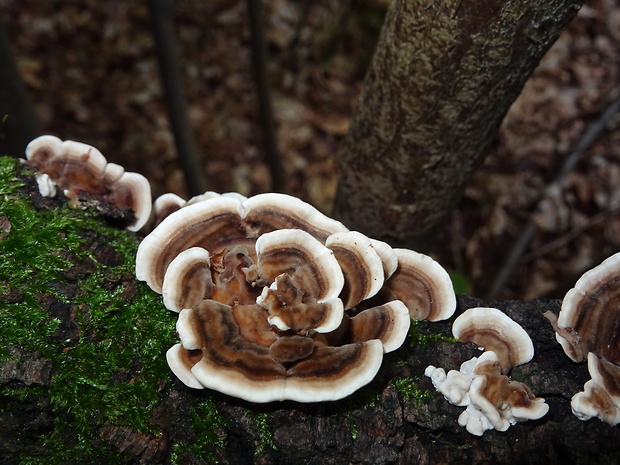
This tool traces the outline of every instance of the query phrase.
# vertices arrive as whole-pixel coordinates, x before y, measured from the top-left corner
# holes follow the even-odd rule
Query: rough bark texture
[[[339,153],[340,179],[334,214],[351,228],[399,246],[425,248],[434,231],[458,201],[467,182],[495,142],[497,130],[505,114],[540,59],[580,8],[582,0],[522,1],[486,0],[482,2],[467,0],[396,0],[391,3],[350,129]]]
[[[88,259],[78,259],[72,251],[65,254],[70,264],[54,271],[53,278],[35,295],[27,295],[0,274],[0,463],[127,464],[343,464],[538,463],[617,463],[620,430],[596,420],[581,422],[571,414],[569,401],[589,377],[585,365],[572,363],[562,350],[542,312],[559,310],[559,301],[539,300],[532,302],[486,302],[466,296],[459,297],[457,314],[473,306],[497,306],[518,322],[531,334],[537,352],[532,362],[513,370],[512,378],[527,383],[537,395],[546,398],[551,410],[542,420],[518,424],[504,433],[489,430],[481,438],[470,435],[455,421],[462,409],[449,404],[441,395],[420,396],[423,391],[435,392],[429,379],[422,375],[427,364],[451,369],[480,352],[471,344],[461,344],[436,335],[451,336],[451,321],[438,323],[421,322],[402,348],[386,357],[376,380],[347,399],[321,404],[300,404],[289,402],[255,405],[207,390],[197,391],[187,388],[169,373],[164,357],[165,348],[173,343],[175,315],[163,308],[157,295],[141,315],[134,306],[151,293],[127,272],[117,273],[119,267],[132,267],[104,233],[81,229],[82,245]],[[28,314],[38,303],[44,313],[38,327],[56,318],[55,330],[38,341],[28,319],[20,322],[27,332],[3,316],[14,309]],[[32,180],[28,180],[20,195],[31,195],[39,212],[57,208],[61,202],[41,199]],[[10,214],[3,222],[13,226],[0,234],[0,252],[13,253],[5,247],[21,227]],[[109,354],[118,348],[136,350],[132,343],[140,338],[158,350],[125,355]],[[99,379],[87,369],[89,365],[109,369],[109,375]],[[105,290],[104,296],[85,305],[82,294],[96,295],[99,288]],[[110,366],[109,356],[119,356],[119,367]],[[100,273],[96,287],[91,287],[93,273]],[[121,307],[114,307],[114,296],[118,296]],[[135,420],[144,414],[145,422]]]

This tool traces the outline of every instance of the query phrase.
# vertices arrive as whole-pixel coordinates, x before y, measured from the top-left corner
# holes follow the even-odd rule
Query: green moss
[[[447,336],[440,333],[430,333],[430,334],[423,330],[422,325],[428,323],[420,320],[411,320],[411,323],[408,336],[410,347],[422,346],[426,346],[432,343],[441,342],[448,342],[453,343],[459,341],[455,338]]]
[[[397,391],[401,393],[405,402],[412,400],[419,404],[423,403],[427,399],[437,394],[435,392],[424,389],[421,389],[418,385],[420,380],[417,378],[407,377],[391,380],[391,384],[395,387]]]
[[[351,439],[354,440],[357,438],[359,432],[358,427],[352,412],[350,411],[348,412],[347,413],[347,419],[349,424],[350,434]]]
[[[169,371],[164,357],[165,351],[175,342],[174,329],[176,317],[164,307],[159,296],[142,283],[136,284],[133,280],[137,242],[131,233],[111,227],[95,213],[65,207],[52,211],[36,211],[25,197],[17,173],[20,168],[14,159],[0,157],[0,214],[10,222],[10,232],[0,234],[0,337],[0,362],[12,356],[8,349],[19,346],[21,353],[36,353],[52,362],[55,374],[49,387],[26,386],[0,389],[2,398],[36,401],[47,398],[53,415],[51,428],[42,433],[40,440],[46,449],[46,458],[24,456],[21,463],[123,463],[118,452],[107,446],[93,450],[91,444],[98,435],[97,425],[108,424],[130,427],[141,433],[155,433],[147,418],[164,390],[170,388],[167,383]],[[61,321],[47,310],[45,302],[58,300],[74,313],[76,329],[68,339],[59,338]],[[119,255],[119,266],[107,266],[96,259],[96,246],[101,243]],[[74,263],[88,263],[92,272],[69,279]],[[89,231],[95,231],[101,239],[96,245],[88,245]],[[62,436],[72,430],[72,438]]]
[[[269,414],[262,412],[254,415],[255,423],[258,429],[258,439],[254,453],[254,457],[255,459],[263,455],[264,452],[269,449],[274,450],[279,450],[273,441],[272,432],[269,423]]]
[[[209,399],[199,404],[191,414],[191,423],[197,439],[193,442],[181,442],[174,444],[172,452],[170,462],[174,464],[182,463],[183,456],[189,454],[207,461],[210,463],[217,463],[214,449],[225,447],[224,439],[217,433],[227,424],[224,418],[218,411],[213,401]]]

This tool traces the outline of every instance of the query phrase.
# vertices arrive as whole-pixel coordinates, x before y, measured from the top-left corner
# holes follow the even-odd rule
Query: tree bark
[[[211,391],[188,389],[168,371],[164,351],[177,340],[174,335],[175,314],[166,310],[144,283],[137,283],[130,272],[133,267],[109,237],[109,230],[97,231],[82,228],[88,212],[74,215],[78,230],[63,219],[67,239],[75,243],[75,230],[83,240],[77,250],[86,253],[81,260],[73,249],[61,255],[69,262],[62,268],[56,264],[44,286],[36,286],[37,272],[27,275],[20,289],[0,265],[0,463],[127,464],[340,464],[397,465],[455,463],[585,463],[616,464],[620,430],[598,420],[580,421],[570,412],[570,399],[589,378],[586,365],[573,363],[564,353],[542,312],[559,310],[559,300],[539,300],[531,302],[487,302],[460,295],[456,314],[474,306],[496,306],[522,325],[533,339],[536,353],[532,362],[512,370],[512,379],[526,383],[539,396],[545,398],[551,409],[541,420],[517,424],[503,433],[488,430],[482,437],[472,436],[456,423],[462,408],[448,404],[423,374],[429,363],[450,370],[480,353],[474,345],[451,341],[451,321],[435,323],[420,322],[401,348],[386,356],[378,376],[367,386],[341,401],[312,404],[280,402],[256,405]],[[5,216],[0,234],[0,255],[11,257],[12,235],[29,231],[6,206],[17,199],[7,194],[0,199],[0,216]],[[25,177],[25,185],[18,195],[31,197],[39,216],[58,209],[63,201],[40,198],[34,180]],[[46,263],[51,252],[44,248],[24,254],[34,265]],[[52,322],[54,331],[47,334],[39,328]],[[12,183],[0,178],[0,187]],[[36,295],[26,294],[35,285]],[[106,370],[105,376],[98,376],[98,370]],[[34,316],[41,320],[33,327]],[[92,277],[98,273],[95,287]]]
[[[468,180],[495,143],[497,131],[504,116],[538,62],[577,12],[583,0],[555,0],[544,2],[529,0],[486,0],[482,2],[467,0],[394,0],[390,5],[349,131],[339,153],[340,177],[334,214],[349,227],[397,246],[427,248],[437,228],[457,203]]]

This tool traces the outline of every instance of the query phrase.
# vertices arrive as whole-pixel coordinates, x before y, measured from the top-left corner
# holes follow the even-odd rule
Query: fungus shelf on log
[[[210,388],[253,402],[288,400],[316,402],[340,399],[369,383],[379,371],[384,354],[400,348],[407,335],[411,318],[445,319],[452,315],[457,305],[448,274],[431,258],[414,252],[397,249],[348,229],[299,199],[283,194],[263,194],[248,198],[230,193],[221,195],[207,193],[186,204],[173,198],[171,211],[139,245],[136,262],[136,275],[155,291],[163,294],[165,306],[179,314],[177,328],[181,342],[170,349],[167,356],[170,367],[182,382],[193,388]]]

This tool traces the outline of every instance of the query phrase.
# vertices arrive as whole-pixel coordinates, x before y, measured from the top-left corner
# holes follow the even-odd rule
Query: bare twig
[[[304,0],[300,6],[301,11],[298,18],[293,37],[288,48],[288,61],[290,64],[290,70],[297,74],[299,66],[299,59],[298,52],[301,39],[301,35],[304,28],[307,24],[307,21],[310,9],[314,2],[310,0]]]
[[[522,256],[520,260],[521,263],[526,263],[536,259],[564,246],[579,236],[590,228],[620,213],[620,207],[615,207],[613,208],[602,212],[589,218],[586,222],[578,227],[574,228],[565,234],[545,244],[529,253]]]
[[[264,136],[267,161],[269,165],[272,182],[271,190],[275,192],[281,192],[283,188],[283,172],[280,154],[278,149],[269,86],[267,76],[267,48],[265,39],[261,14],[262,4],[261,0],[247,0],[247,4],[251,27],[253,64],[259,102],[259,114]]]
[[[160,73],[169,112],[170,120],[180,163],[190,195],[197,195],[206,191],[207,185],[199,155],[196,149],[187,114],[186,104],[182,89],[179,61],[175,43],[174,21],[174,0],[148,0],[149,8],[160,68]]]
[[[567,156],[556,178],[542,191],[538,201],[537,210],[540,208],[541,202],[546,198],[546,194],[560,187],[564,180],[567,174],[571,172],[579,160],[585,152],[594,142],[603,131],[609,121],[620,109],[620,97],[614,100],[606,109],[596,121],[590,125],[582,137],[573,151]],[[496,299],[504,287],[506,282],[512,274],[524,252],[528,246],[537,230],[538,226],[531,217],[519,236],[515,241],[505,261],[495,279],[487,295],[487,299],[492,300]]]
[[[0,119],[0,155],[9,155],[17,157],[23,156],[25,148],[29,141],[41,134],[41,130],[27,91],[19,73],[16,62],[11,49],[9,37],[2,20],[0,20],[0,60],[2,70],[0,72]]]

